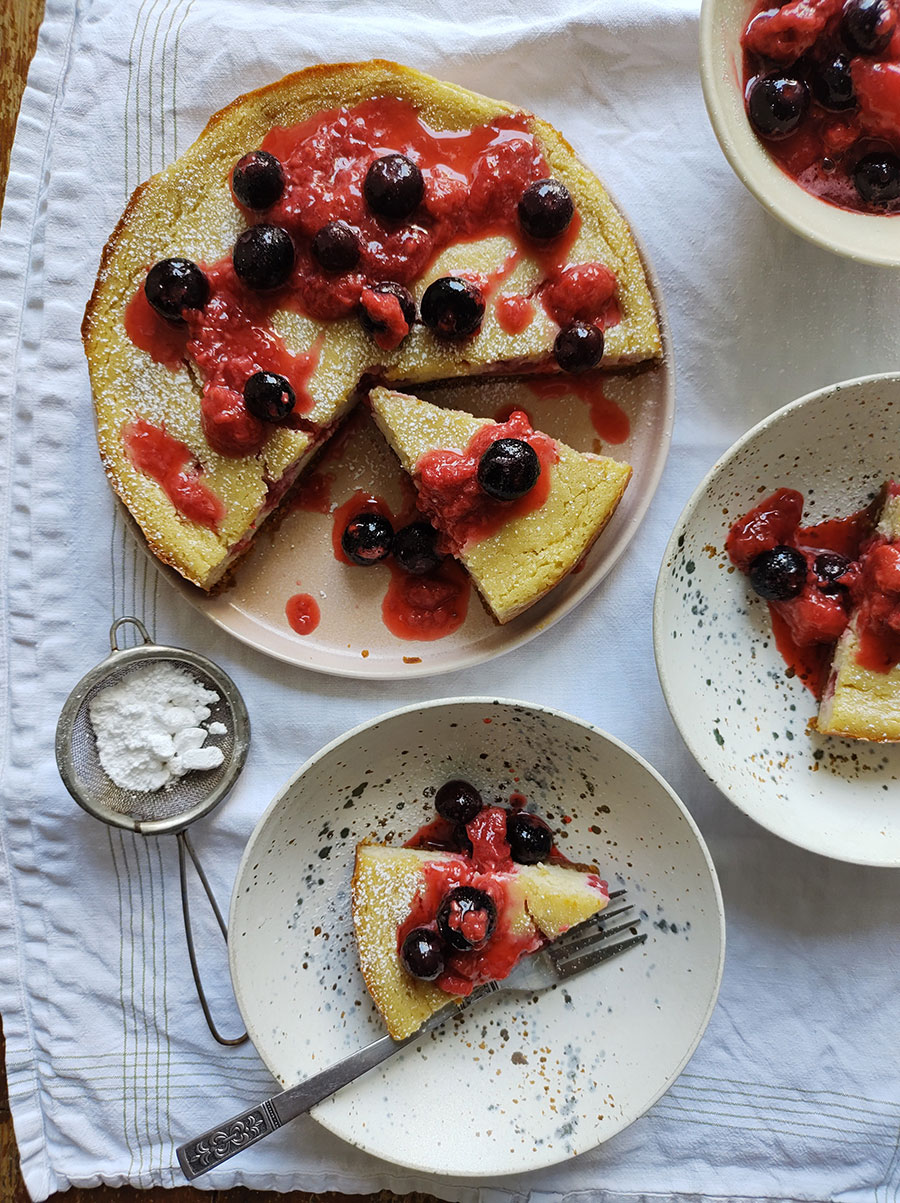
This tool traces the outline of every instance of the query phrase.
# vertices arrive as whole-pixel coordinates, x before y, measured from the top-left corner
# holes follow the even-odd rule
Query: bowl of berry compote
[[[900,0],[704,0],[701,17],[701,78],[710,119],[724,153],[740,179],[773,215],[803,236],[832,251],[866,263],[900,265]]]

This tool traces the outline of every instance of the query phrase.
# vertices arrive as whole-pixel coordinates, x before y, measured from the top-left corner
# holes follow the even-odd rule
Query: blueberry
[[[278,159],[266,151],[258,150],[244,155],[235,166],[232,177],[232,188],[237,200],[247,208],[258,211],[267,209],[277,201],[283,193],[285,180],[283,168]]]
[[[830,552],[823,552],[818,555],[814,562],[814,570],[819,582],[819,587],[824,592],[832,595],[839,594],[845,587],[838,583],[840,577],[844,575],[850,567],[851,561],[846,557],[838,553]]]
[[[496,907],[491,897],[484,891],[468,885],[451,889],[441,902],[436,918],[438,929],[445,942],[453,949],[463,952],[483,947],[490,938],[496,925],[497,915]]]
[[[296,399],[294,390],[286,378],[277,374],[263,371],[251,375],[245,383],[243,393],[245,404],[250,413],[261,420],[276,423],[281,422],[293,411]]]
[[[532,489],[540,476],[541,468],[539,458],[531,445],[523,440],[512,438],[501,438],[494,441],[481,456],[477,471],[477,481],[482,490],[493,498],[502,501],[513,501],[522,497]]]
[[[436,550],[437,533],[428,521],[418,521],[410,524],[400,529],[395,535],[392,548],[395,561],[404,571],[413,575],[423,575],[435,569],[443,558]]]
[[[749,576],[752,587],[759,596],[769,601],[786,601],[799,595],[805,586],[807,571],[806,559],[797,549],[783,544],[756,556],[749,564]]]
[[[810,75],[810,84],[814,97],[823,107],[832,111],[841,111],[854,107],[856,99],[850,67],[850,59],[847,55],[839,54],[816,66]]]
[[[465,781],[455,779],[447,782],[439,788],[435,796],[435,808],[440,816],[450,822],[463,825],[471,822],[481,810],[484,804],[481,795],[475,787]]]
[[[350,271],[358,264],[362,252],[357,234],[346,221],[337,220],[327,224],[319,229],[312,241],[311,248],[314,257],[325,271],[335,273]]]
[[[595,367],[601,360],[604,348],[604,335],[600,328],[591,323],[576,321],[560,330],[555,340],[553,351],[555,360],[562,370],[571,373],[579,373]]]
[[[863,200],[872,204],[884,204],[900,196],[900,157],[888,151],[876,151],[863,156],[856,164],[852,172],[852,177],[855,188]]]
[[[419,927],[409,932],[403,942],[400,954],[403,963],[410,974],[419,979],[429,981],[436,979],[444,970],[444,945],[438,933],[429,928]]]
[[[203,271],[193,262],[184,258],[171,258],[156,263],[149,271],[144,284],[145,295],[149,303],[161,316],[174,323],[183,322],[183,310],[204,308],[209,298],[209,283]]]
[[[416,317],[416,305],[412,294],[402,285],[393,281],[386,281],[370,285],[369,289],[372,293],[394,296],[399,302],[403,318],[409,329],[414,324]],[[358,312],[360,322],[366,332],[371,336],[387,332],[388,326],[367,308],[364,300],[361,300]]]
[[[389,520],[379,513],[371,511],[365,511],[358,514],[349,521],[341,537],[341,545],[344,552],[352,562],[361,566],[368,566],[383,560],[390,554],[393,537],[393,529]]]
[[[548,240],[557,237],[568,228],[574,213],[574,205],[571,195],[565,185],[554,179],[550,178],[536,181],[524,190],[517,209],[519,222],[525,233],[536,240]]]
[[[847,0],[843,8],[841,20],[841,33],[846,44],[852,53],[871,56],[881,54],[889,45],[897,26],[897,14],[888,0]]]
[[[763,138],[773,140],[785,139],[797,128],[809,107],[809,91],[805,82],[793,77],[774,73],[755,78],[749,88],[747,101],[749,118],[757,134]]]
[[[485,302],[481,290],[474,284],[462,278],[447,276],[438,279],[428,286],[421,300],[421,314],[423,323],[439,337],[446,339],[462,339],[472,334],[479,328],[485,312]]]
[[[364,180],[363,189],[368,206],[377,215],[394,219],[402,219],[410,215],[420,203],[424,193],[424,181],[421,171],[413,161],[401,154],[393,153],[378,158],[370,164]]]
[[[249,287],[256,290],[269,290],[277,288],[287,282],[293,269],[295,255],[293,242],[287,231],[282,228],[265,224],[260,224],[248,228],[238,238],[233,249],[233,262],[236,274]]]
[[[547,824],[536,815],[524,811],[513,812],[508,815],[506,827],[506,836],[513,860],[522,864],[534,864],[547,859],[553,846],[553,835]]]

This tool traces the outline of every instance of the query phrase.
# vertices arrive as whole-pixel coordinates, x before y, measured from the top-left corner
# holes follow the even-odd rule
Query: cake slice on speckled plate
[[[830,675],[823,694],[816,725],[821,733],[875,741],[890,742],[900,740],[900,635],[900,485],[893,481],[886,486],[885,497],[872,540],[863,550],[860,562],[861,582],[857,603],[836,648]]]
[[[418,507],[438,530],[446,548],[463,563],[498,622],[508,622],[544,596],[575,568],[614,514],[632,473],[628,465],[603,456],[579,452],[533,429],[524,413],[516,412],[503,424],[442,408],[405,394],[377,387],[369,394],[374,418],[416,486]]]
[[[610,901],[607,886],[594,871],[571,864],[558,852],[549,826],[535,814],[516,806],[483,805],[481,795],[467,781],[447,781],[434,796],[439,817],[419,830],[403,848],[364,841],[358,846],[352,884],[352,913],[364,981],[393,1038],[402,1039],[416,1031],[432,1014],[486,982],[506,978],[521,958],[544,948],[546,943],[602,911]]]

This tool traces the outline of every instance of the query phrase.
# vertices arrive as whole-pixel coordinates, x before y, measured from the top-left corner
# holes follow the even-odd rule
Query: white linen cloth
[[[224,901],[249,831],[276,790],[308,755],[358,721],[417,699],[485,692],[548,703],[598,723],[642,752],[681,793],[708,839],[721,879],[730,929],[722,995],[705,1038],[685,1073],[648,1115],[599,1149],[540,1173],[484,1182],[439,1180],[370,1158],[304,1118],[201,1181],[202,1186],[357,1192],[422,1190],[461,1202],[774,1199],[891,1203],[900,1191],[899,874],[828,862],[784,844],[747,820],[706,782],[677,735],[658,687],[651,644],[651,598],[664,544],[682,505],[715,457],[756,420],[809,389],[855,375],[900,367],[898,273],[855,265],[806,244],[771,219],[732,175],[707,124],[697,73],[698,5],[694,0],[494,0],[483,8],[437,0],[380,4],[366,0],[50,0],[22,108],[0,235],[0,369],[4,389],[0,593],[5,648],[0,853],[0,1003],[6,1031],[11,1105],[28,1189],[36,1201],[66,1186],[180,1184],[173,1145],[266,1094],[273,1083],[252,1049],[224,1050],[212,1044],[194,994],[183,944],[174,842],[115,834],[79,811],[61,786],[52,756],[55,718],[74,681],[105,654],[106,626],[122,612],[143,616],[158,639],[202,650],[234,674],[254,718],[253,750],[236,791],[194,838]],[[216,630],[167,585],[124,529],[98,463],[79,327],[102,247],[132,188],[189,144],[212,112],[242,92],[307,64],[379,56],[397,59],[536,111],[557,124],[618,196],[660,272],[677,350],[678,415],[672,452],[657,498],[630,549],[599,591],[530,645],[480,668],[428,680],[376,684],[327,678],[271,661]],[[235,1025],[222,946],[212,939],[202,951],[214,1007]]]

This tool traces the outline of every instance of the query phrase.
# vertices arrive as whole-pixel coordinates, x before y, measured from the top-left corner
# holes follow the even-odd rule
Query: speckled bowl
[[[740,39],[755,0],[703,0],[700,22],[700,70],[704,96],[712,126],[725,155],[738,177],[773,215],[803,237],[831,251],[862,262],[886,265],[900,265],[900,218],[842,210],[809,194],[780,169],[752,130],[745,110]]]
[[[900,374],[850,380],[808,395],[776,412],[751,430],[720,459],[690,499],[675,528],[662,563],[654,606],[654,642],[659,676],[670,711],[687,745],[707,775],[742,811],[779,836],[818,853],[851,862],[885,866],[900,866],[900,746],[822,736],[807,727],[818,707],[813,695],[788,670],[774,643],[766,604],[753,593],[745,577],[731,567],[723,547],[731,523],[780,485],[798,489],[806,498],[805,521],[852,514],[873,498],[884,480],[900,472]]]
[[[706,1027],[718,990],[724,951],[724,919],[715,872],[699,832],[678,798],[652,768],[621,743],[574,718],[529,704],[486,699],[455,699],[402,710],[361,726],[322,750],[283,788],[255,829],[239,870],[230,912],[229,945],[235,992],[250,1035],[269,1069],[285,1084],[300,1080],[380,1036],[385,1030],[359,974],[348,892],[357,842],[374,832],[379,840],[400,843],[432,815],[435,788],[450,777],[467,777],[491,800],[521,790],[556,830],[562,849],[576,859],[595,862],[612,887],[624,887],[645,916],[646,944],[539,997],[508,993],[486,1001],[462,1023],[447,1025],[314,1109],[313,1117],[341,1137],[382,1158],[428,1172],[478,1177],[537,1169],[589,1149],[623,1129],[651,1106],[682,1070]]]

